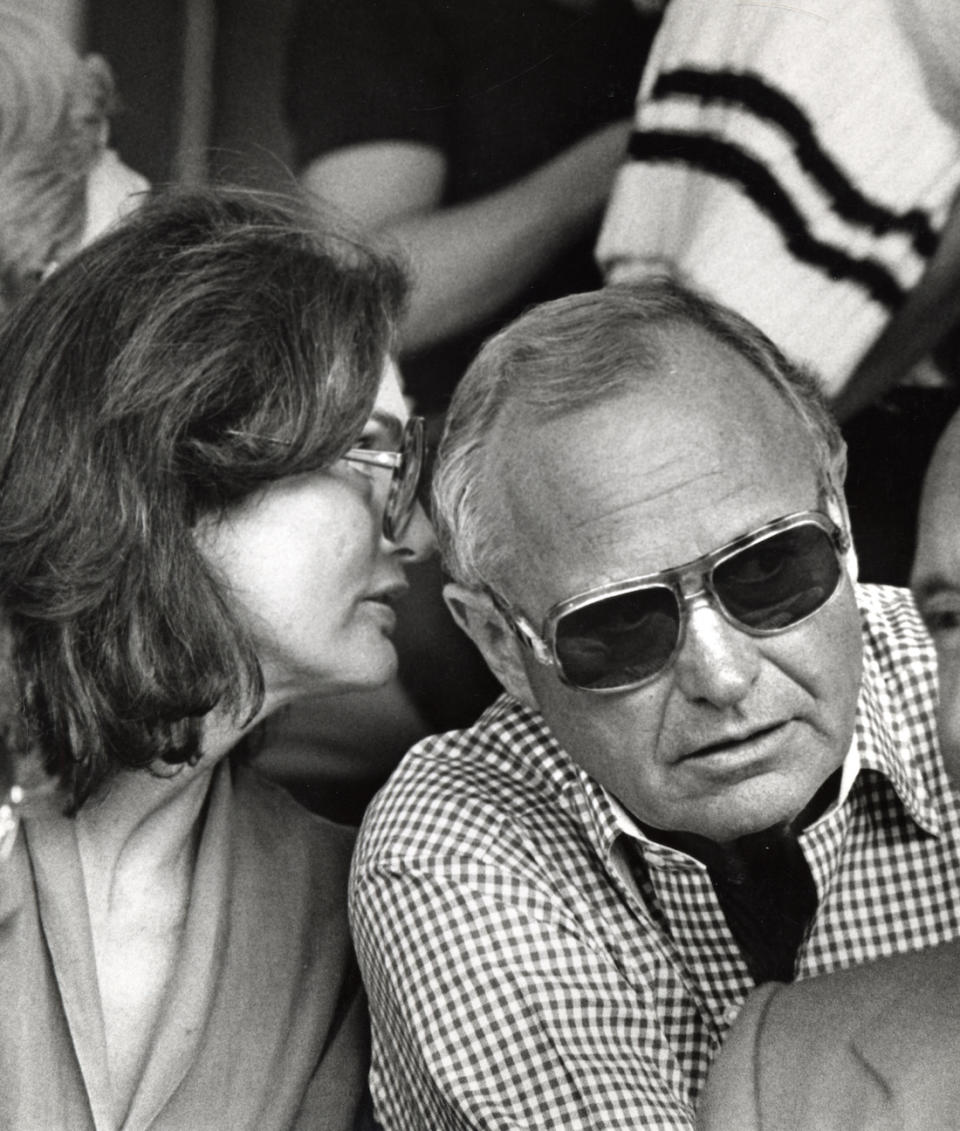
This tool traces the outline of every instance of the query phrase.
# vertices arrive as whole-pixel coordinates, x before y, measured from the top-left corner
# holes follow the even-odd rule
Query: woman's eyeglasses
[[[398,450],[391,451],[363,448],[351,448],[340,457],[345,461],[392,469],[392,475],[382,519],[382,534],[388,541],[397,542],[402,537],[410,523],[416,504],[424,465],[425,435],[424,419],[418,415],[407,420],[401,432]],[[278,444],[283,442],[254,433],[231,429],[227,433],[236,436]]]
[[[561,680],[576,688],[603,693],[636,688],[656,678],[670,666],[682,644],[690,600],[706,593],[728,622],[754,636],[774,635],[798,625],[822,608],[838,589],[842,578],[845,535],[828,517],[817,511],[804,511],[775,520],[685,565],[592,589],[555,604],[548,612],[539,635],[527,619],[493,597],[523,643],[530,647],[539,662],[557,667]]]
[[[398,451],[384,451],[356,448],[348,450],[342,457],[345,461],[393,469],[382,521],[383,536],[389,541],[396,542],[403,536],[413,515],[424,461],[424,422],[422,417],[414,416],[407,420],[402,432]]]

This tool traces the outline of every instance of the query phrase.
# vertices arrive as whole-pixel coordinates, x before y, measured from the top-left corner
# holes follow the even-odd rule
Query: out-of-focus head
[[[119,767],[197,760],[204,716],[214,708],[244,719],[258,712],[266,689],[261,643],[260,609],[218,555],[220,526],[264,533],[252,514],[276,512],[275,497],[310,496],[314,507],[291,513],[274,536],[303,557],[306,539],[316,549],[318,571],[347,535],[363,530],[362,567],[400,585],[391,557],[410,552],[383,539],[379,526],[389,470],[350,468],[339,459],[353,445],[383,446],[401,408],[388,358],[405,291],[397,265],[336,234],[309,230],[293,207],[249,194],[222,191],[171,195],[150,202],[56,272],[14,310],[0,332],[0,602],[12,631],[29,743],[40,748],[78,802]],[[341,642],[350,663],[369,653],[386,670],[392,656],[384,608],[370,614],[378,632],[353,620]],[[342,483],[365,504],[346,533],[329,496]],[[265,550],[238,535],[236,554],[255,558]]]
[[[147,182],[124,166],[107,146],[109,116],[114,102],[113,81],[108,65],[96,55],[81,59],[55,28],[23,12],[0,6],[0,313],[38,282],[42,275],[93,238],[132,204]]]
[[[947,767],[955,782],[960,783],[960,417],[954,416],[940,439],[926,474],[919,517],[917,546],[911,582],[919,610],[933,638],[937,653],[939,676],[938,723],[941,747]]]
[[[649,825],[726,840],[796,817],[843,759],[850,744],[861,671],[860,621],[848,572],[842,441],[811,376],[791,365],[763,334],[735,314],[664,279],[563,299],[532,310],[486,345],[453,397],[434,481],[434,512],[441,549],[453,581],[447,601],[509,691],[540,710],[558,739],[578,763]],[[720,559],[676,572],[637,594],[633,581],[694,562],[721,549]],[[759,540],[728,554],[727,544],[759,533]],[[626,602],[597,604],[596,597],[622,597],[618,585],[631,594]]]

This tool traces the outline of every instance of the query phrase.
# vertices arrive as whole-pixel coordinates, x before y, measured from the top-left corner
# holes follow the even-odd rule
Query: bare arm
[[[960,310],[960,193],[955,198],[938,246],[925,272],[903,305],[891,319],[857,366],[849,381],[834,402],[833,407],[838,419],[845,420],[881,397],[905,375],[911,367],[936,346],[944,335],[957,321]]]
[[[416,283],[404,329],[404,349],[417,349],[445,339],[478,324],[518,294],[565,249],[588,232],[605,204],[612,179],[624,153],[629,123],[623,120],[598,130],[507,187],[461,206],[441,207],[447,160],[439,149],[416,143],[392,142],[367,143],[335,151],[312,162],[302,177],[306,190],[348,212],[365,227],[394,236],[412,260]]]

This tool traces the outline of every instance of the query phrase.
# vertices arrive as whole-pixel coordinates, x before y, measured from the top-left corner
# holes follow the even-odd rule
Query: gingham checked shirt
[[[607,794],[555,743],[540,717],[504,695],[469,729],[426,740],[412,750],[368,814],[354,862],[351,897],[355,939],[371,1002],[374,1048],[371,1080],[378,1116],[388,1130],[562,1129],[687,1128],[712,1054],[752,985],[703,865],[684,854],[625,831]],[[797,975],[803,977],[960,937],[960,806],[944,775],[934,737],[935,679],[931,649],[907,593],[865,586],[859,590],[866,648],[853,752],[861,768],[846,798],[802,833],[801,842],[818,888],[819,908],[797,958]]]

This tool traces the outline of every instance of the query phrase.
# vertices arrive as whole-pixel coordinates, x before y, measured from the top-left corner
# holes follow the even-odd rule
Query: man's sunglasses
[[[382,520],[383,537],[393,542],[398,542],[405,532],[414,512],[424,461],[424,422],[422,417],[415,416],[408,419],[402,431],[399,451],[383,451],[361,448],[349,449],[341,458],[349,462],[393,469]]]
[[[659,676],[671,665],[683,642],[689,602],[705,594],[726,619],[737,628],[755,636],[775,635],[802,623],[824,606],[841,586],[846,538],[840,528],[821,512],[806,510],[777,519],[699,558],[678,567],[594,588],[557,603],[547,613],[539,635],[526,618],[494,598],[523,643],[531,649],[539,662],[557,667],[561,680],[576,688],[603,693],[640,687]]]

